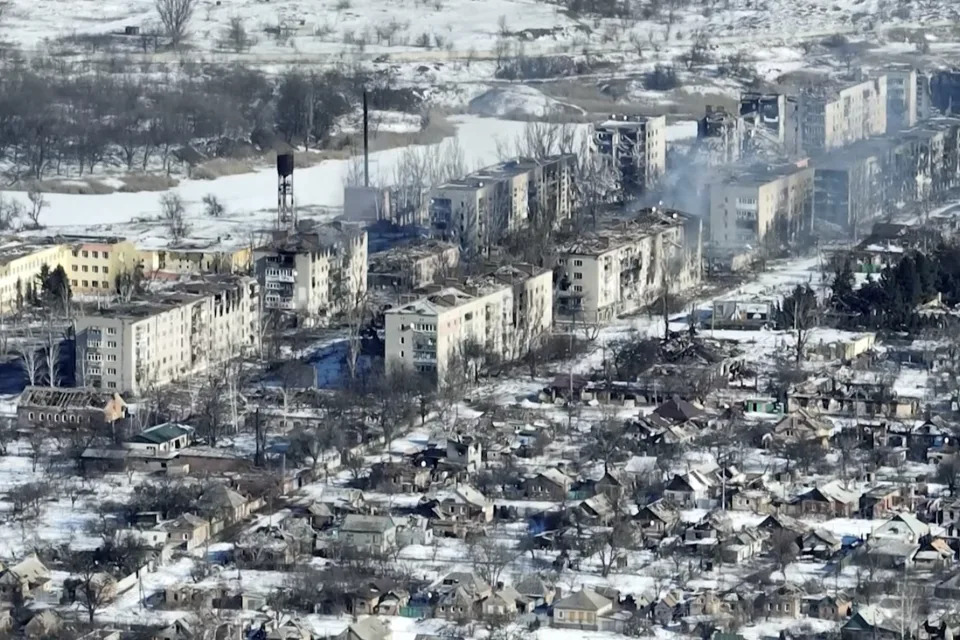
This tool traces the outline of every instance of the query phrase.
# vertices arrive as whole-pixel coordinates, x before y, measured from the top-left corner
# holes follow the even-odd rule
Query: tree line
[[[230,156],[252,148],[263,150],[286,144],[319,147],[330,144],[336,119],[352,112],[360,103],[363,90],[369,91],[371,104],[377,108],[419,112],[423,102],[418,90],[396,87],[390,72],[365,72],[348,68],[308,72],[296,69],[274,77],[240,65],[184,65],[179,73],[134,77],[125,66],[83,74],[55,67],[49,59],[39,59],[29,64],[16,57],[0,64],[0,159],[8,166],[11,180],[39,180],[54,175],[92,172],[106,164],[142,171],[159,164],[168,172],[175,157],[187,158],[181,151],[190,146],[206,157]]]
[[[944,242],[932,252],[910,251],[898,261],[882,270],[877,278],[872,277],[860,288],[855,288],[855,279],[851,263],[847,259],[837,265],[832,280],[830,306],[842,328],[863,328],[899,331],[916,331],[932,321],[917,314],[917,306],[932,301],[939,295],[942,302],[950,308],[960,302],[960,245]]]

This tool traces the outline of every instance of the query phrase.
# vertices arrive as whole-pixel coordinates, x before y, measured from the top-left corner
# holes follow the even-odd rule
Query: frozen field
[[[227,2],[201,0],[193,16],[191,46],[213,57],[236,57],[221,47],[222,35],[232,17],[239,17],[257,41],[251,51],[240,56],[265,62],[326,58],[333,60],[350,51],[372,56],[390,52],[402,59],[434,60],[465,56],[490,57],[499,38],[522,34],[527,53],[550,53],[588,46],[596,52],[630,49],[629,34],[664,39],[668,29],[664,18],[625,21],[577,19],[566,14],[557,4],[535,0],[328,0],[317,2],[302,0],[242,0]],[[692,2],[689,9],[675,12],[670,36],[676,43],[685,41],[698,29],[723,42],[744,45],[749,40],[790,42],[839,32],[854,33],[905,25],[930,27],[956,17],[958,7],[949,0],[904,0],[893,4],[882,0],[806,0],[797,3],[786,0],[733,0],[712,6]],[[6,36],[28,49],[40,47],[45,40],[77,35],[122,33],[126,26],[137,26],[146,31],[157,26],[153,0],[71,0],[68,11],[60,0],[13,0],[4,17]],[[129,38],[132,51],[139,48],[138,38]],[[429,47],[418,41],[428,33]]]

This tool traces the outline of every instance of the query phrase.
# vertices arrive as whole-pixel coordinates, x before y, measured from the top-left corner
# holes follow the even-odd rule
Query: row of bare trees
[[[239,145],[271,146],[279,139],[315,147],[326,143],[337,118],[353,111],[365,87],[378,108],[420,111],[422,101],[417,90],[396,88],[389,72],[368,73],[346,68],[307,73],[294,69],[276,78],[243,66],[187,65],[179,72],[146,79],[130,73],[127,63],[89,73],[65,63],[59,66],[42,57],[27,64],[5,58],[0,62],[0,159],[7,162],[12,179],[39,180],[55,175],[92,173],[107,163],[119,163],[129,171],[160,167],[169,172],[182,147],[192,146],[207,156],[229,155]],[[187,2],[193,0],[159,0],[163,2]]]

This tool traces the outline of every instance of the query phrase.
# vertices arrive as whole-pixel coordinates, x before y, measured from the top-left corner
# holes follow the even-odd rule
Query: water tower
[[[278,196],[277,229],[283,231],[294,231],[296,227],[296,218],[293,187],[294,153],[278,153],[276,162],[278,178]]]

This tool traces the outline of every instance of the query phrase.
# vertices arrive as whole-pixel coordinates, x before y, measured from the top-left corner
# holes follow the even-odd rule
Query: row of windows
[[[40,412],[36,414],[33,412],[28,412],[28,419],[32,421],[36,419],[40,421],[51,421],[57,423],[63,422],[64,423],[70,423],[91,422],[91,416],[78,416],[74,414],[63,415],[55,413],[51,413],[51,414]]]
[[[92,268],[92,272],[96,273],[100,272],[100,267],[95,264]],[[103,265],[102,269],[102,273],[106,274],[109,273],[109,267]],[[81,268],[82,272],[88,272],[89,266],[83,264]],[[72,271],[78,271],[78,265],[72,265]]]
[[[95,250],[91,251],[83,250],[79,252],[81,256],[85,258],[90,257],[95,258],[99,258],[101,257],[105,259],[109,257],[109,251],[101,251]],[[78,257],[78,251],[73,249],[72,253],[74,257]],[[120,253],[120,259],[123,260],[123,255]]]
[[[95,281],[82,280],[80,285],[84,288],[98,288],[109,289],[110,285],[108,281]],[[74,279],[71,279],[71,287],[78,287],[78,280]]]

